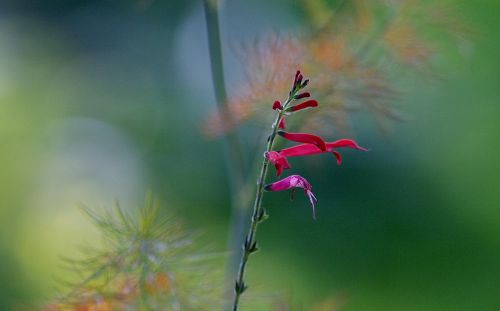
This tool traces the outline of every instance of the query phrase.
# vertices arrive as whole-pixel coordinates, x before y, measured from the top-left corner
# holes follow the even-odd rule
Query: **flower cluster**
[[[303,102],[297,104],[295,101],[311,97],[310,92],[299,92],[307,85],[309,80],[302,81],[304,76],[297,70],[289,98],[283,106],[280,101],[275,101],[271,108],[279,112],[278,122],[280,130],[275,133],[292,142],[302,143],[297,145],[277,151],[266,151],[265,157],[269,163],[276,167],[277,176],[281,176],[284,170],[292,168],[287,157],[305,156],[323,153],[332,153],[336,158],[338,164],[340,165],[342,161],[342,157],[336,149],[344,147],[365,151],[368,150],[356,144],[356,141],[349,139],[341,139],[331,142],[326,142],[322,137],[307,133],[294,133],[285,131],[286,129],[285,117],[304,109],[318,107],[318,102],[313,99],[309,99]],[[292,200],[295,188],[302,188],[309,199],[313,212],[313,217],[316,218],[315,207],[317,200],[313,193],[311,184],[303,177],[299,175],[291,175],[276,182],[269,184],[263,188],[267,191],[277,191],[292,190]]]

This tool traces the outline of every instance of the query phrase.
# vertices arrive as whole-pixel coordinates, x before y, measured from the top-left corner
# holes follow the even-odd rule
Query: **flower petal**
[[[307,195],[311,205],[313,212],[313,218],[316,219],[315,202],[316,204],[317,200],[312,191],[312,187],[310,183],[306,179],[299,175],[292,175],[271,184],[266,185],[264,188],[267,191],[282,191],[292,189],[292,200],[293,198],[293,192],[294,188],[300,188],[304,189],[305,194]]]
[[[291,133],[283,131],[278,131],[278,135],[279,135],[287,139],[295,142],[299,142],[311,144],[315,145],[321,149],[323,151],[327,151],[325,142],[324,141],[321,137],[315,135],[304,133]]]
[[[362,147],[357,144],[356,141],[349,139],[339,139],[339,140],[332,142],[326,143],[328,150],[331,150],[333,148],[337,148],[344,147],[351,148],[363,151],[368,151],[368,149]]]
[[[342,161],[342,157],[340,153],[337,151],[333,150],[332,153],[336,158],[338,166],[339,165],[341,165]]]
[[[286,190],[297,187],[297,188],[301,188],[305,190],[310,190],[313,188],[310,184],[306,179],[299,175],[291,175],[289,176],[284,178],[276,182],[266,185],[265,188],[266,191],[281,191]]]
[[[281,173],[282,175],[284,169],[288,169],[292,167],[291,166],[288,161],[285,157],[283,157],[277,161],[275,165],[275,167],[277,171],[277,176],[281,176]]]
[[[325,151],[321,150],[317,145],[313,145],[309,143],[301,144],[287,148],[283,149],[278,153],[285,157],[304,156],[317,154],[325,152]],[[338,148],[345,147],[357,149],[357,150],[368,151],[368,150],[358,145],[354,140],[346,139],[342,139],[332,142],[326,142],[326,151],[329,152],[334,152],[334,148]],[[337,160],[339,157],[336,154]]]
[[[282,157],[278,152],[274,151],[269,151],[264,154],[265,158],[274,165],[278,160],[281,156]]]
[[[312,209],[313,215],[313,219],[316,219],[316,215],[315,204],[318,201],[311,190],[306,190],[306,193],[309,199]]]
[[[346,139],[340,139],[340,140],[325,143],[326,145],[326,151],[321,150],[317,145],[309,143],[301,144],[287,148],[283,149],[279,152],[273,151],[273,159],[269,159],[276,167],[279,172],[278,177],[284,169],[291,167],[287,160],[287,157],[305,156],[323,153],[326,152],[331,152],[336,158],[338,166],[342,164],[342,157],[340,153],[333,148],[337,148],[346,147],[364,151],[368,151],[368,149],[362,147],[357,144],[354,140]],[[277,165],[276,163],[278,160],[282,163]],[[279,165],[283,166],[283,169],[279,169]]]
[[[303,156],[317,154],[325,152],[315,145],[309,144],[301,144],[295,146],[283,149],[279,152],[282,156],[286,157]]]
[[[271,152],[266,152],[265,155],[266,159],[275,166],[277,172],[277,176],[281,175],[284,169],[288,169],[292,167],[291,166],[286,158],[279,154],[278,152],[274,151],[269,151]]]

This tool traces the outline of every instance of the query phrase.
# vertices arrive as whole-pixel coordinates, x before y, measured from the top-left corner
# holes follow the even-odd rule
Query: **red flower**
[[[340,148],[344,147],[351,148],[363,151],[368,151],[368,150],[358,145],[354,140],[346,139],[341,139],[336,141],[326,143],[326,150],[324,151],[320,149],[315,145],[311,144],[302,144],[298,145],[288,148],[283,149],[279,152],[273,151],[266,153],[266,157],[275,167],[277,171],[277,175],[280,176],[284,169],[292,168],[287,159],[287,157],[305,156],[323,153],[326,152],[330,152],[336,157],[338,165],[340,165],[342,161],[341,155],[333,148]]]
[[[342,160],[340,154],[333,148],[340,148],[345,147],[363,151],[368,151],[368,150],[358,145],[354,140],[346,139],[342,139],[332,142],[326,142],[326,151],[320,150],[317,146],[310,144],[303,144],[284,149],[279,152],[281,156],[285,157],[304,156],[317,154],[325,152],[332,152],[336,156],[338,164],[340,165]]]
[[[319,148],[324,151],[326,151],[326,146],[324,140],[320,137],[315,135],[304,133],[290,133],[283,131],[278,131],[278,133],[277,134],[291,141],[304,143],[316,145]]]
[[[316,100],[310,99],[312,100],[309,100],[299,104],[286,109],[287,112],[293,112],[308,108],[312,107],[316,107],[318,106],[318,102]]]
[[[293,198],[293,194],[294,188],[300,188],[304,189],[305,194],[307,195],[311,204],[313,213],[313,218],[316,219],[315,204],[317,200],[312,191],[312,187],[310,183],[306,179],[299,175],[292,175],[271,184],[266,185],[264,189],[267,191],[282,191],[292,189],[292,200]]]

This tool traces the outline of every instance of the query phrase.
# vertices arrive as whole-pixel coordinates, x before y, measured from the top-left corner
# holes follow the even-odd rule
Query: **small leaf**
[[[245,281],[241,281],[241,283],[238,281],[236,281],[235,286],[235,291],[237,294],[241,294],[248,288],[244,282]]]
[[[246,239],[244,243],[244,251],[249,252],[247,253],[251,254],[257,251],[258,250],[257,243],[256,241],[251,241],[247,239]]]
[[[269,216],[264,208],[261,208],[258,212],[256,218],[255,217],[254,221],[259,222],[261,222],[267,219]]]
[[[255,253],[257,251],[258,251],[257,243],[255,240],[250,247],[248,251],[249,251],[250,254]]]

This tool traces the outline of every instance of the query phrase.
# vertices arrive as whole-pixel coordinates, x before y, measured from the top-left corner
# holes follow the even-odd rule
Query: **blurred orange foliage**
[[[349,116],[353,111],[366,110],[382,125],[386,119],[400,119],[393,104],[400,94],[395,83],[397,70],[406,69],[431,76],[432,58],[439,51],[430,36],[425,39],[428,30],[438,30],[456,37],[458,23],[453,18],[453,9],[445,3],[434,4],[423,1],[338,1],[341,5],[333,7],[323,0],[302,1],[310,21],[309,30],[296,36],[271,34],[251,44],[242,44],[238,57],[243,61],[245,83],[231,92],[225,109],[214,113],[206,120],[203,129],[207,136],[212,137],[227,133],[249,120],[256,121],[258,125],[269,123],[269,110],[277,94],[285,94],[292,82],[289,78],[298,68],[315,80],[312,87],[313,96],[319,100],[322,109],[310,114],[299,123],[306,130],[314,130],[320,127],[329,132],[329,124],[338,129],[349,128]]]

